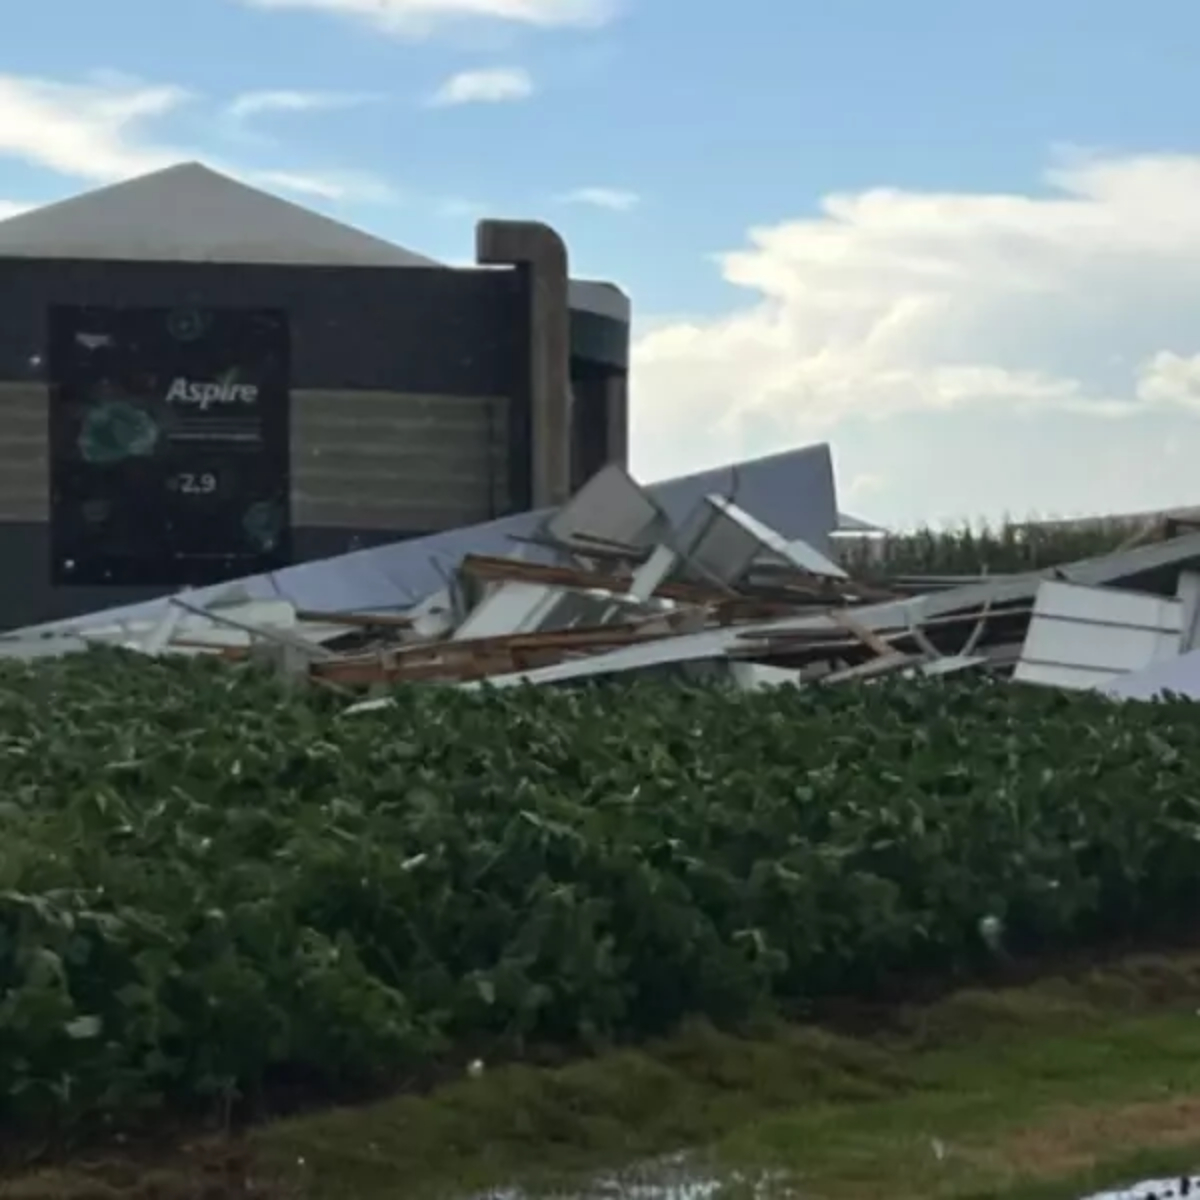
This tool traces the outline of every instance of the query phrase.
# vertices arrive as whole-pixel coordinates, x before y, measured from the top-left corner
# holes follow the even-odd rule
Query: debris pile
[[[70,628],[0,639],[0,655],[31,658],[113,643],[145,654],[216,654],[231,660],[267,656],[291,675],[355,693],[379,694],[404,681],[466,686],[556,683],[627,672],[672,672],[691,678],[725,677],[743,688],[786,682],[830,684],[900,672],[934,675],[977,670],[1027,683],[1075,689],[1108,688],[1179,659],[1195,648],[1200,620],[1200,534],[1165,525],[1142,535],[1117,552],[1041,571],[1007,575],[854,580],[825,550],[778,533],[727,495],[704,493],[684,520],[676,521],[620,467],[610,465],[594,477],[566,505],[532,525],[527,536],[510,535],[507,554],[466,551],[438,575],[443,584],[414,603],[389,611],[308,611],[283,598],[258,599],[235,583],[202,605],[186,593],[166,600],[153,615],[104,621],[102,614]]]

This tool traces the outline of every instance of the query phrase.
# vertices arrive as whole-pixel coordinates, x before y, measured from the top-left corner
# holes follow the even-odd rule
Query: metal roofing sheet
[[[1034,611],[1014,677],[1015,681],[1088,691],[1118,676],[1141,669],[1154,662],[1176,658],[1179,649],[1182,604],[1177,600],[1114,589],[1083,587],[1046,580],[1039,586]]]
[[[1142,670],[1134,672],[1108,682],[1101,690],[1110,696],[1120,699],[1151,700],[1168,692],[1200,701],[1200,649],[1167,661],[1156,662]]]
[[[297,565],[275,572],[193,591],[190,600],[205,603],[235,584],[256,598],[284,597],[302,609],[321,611],[383,611],[409,607],[444,584],[450,572],[466,554],[513,555],[522,545],[519,539],[532,537],[549,514],[545,511],[514,515],[480,525],[358,551],[338,557]],[[731,478],[736,477],[738,502],[788,539],[802,538],[815,546],[825,546],[838,517],[829,447],[823,444],[651,485],[647,490],[674,521],[681,521],[706,494],[728,490]],[[163,611],[168,599],[162,598],[16,631],[12,636],[78,629],[133,618],[143,618]],[[526,557],[545,557],[535,547],[524,546]]]

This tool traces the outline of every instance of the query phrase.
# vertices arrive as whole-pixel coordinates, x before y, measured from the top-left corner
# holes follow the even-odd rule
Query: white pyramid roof
[[[437,266],[432,260],[192,162],[175,166],[0,220],[0,256],[78,258],[135,261],[169,261],[348,266]]]
[[[0,257],[17,257],[334,266],[408,267],[445,265],[217,172],[195,161],[170,167],[0,220]],[[630,316],[629,298],[612,284],[570,280],[571,305],[627,322]]]

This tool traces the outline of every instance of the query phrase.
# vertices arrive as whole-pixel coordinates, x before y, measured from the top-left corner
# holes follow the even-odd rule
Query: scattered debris
[[[1113,589],[1082,587],[1048,580],[1039,586],[1033,613],[1014,677],[1021,682],[1044,684],[1069,689],[1086,689],[1178,655],[1180,648],[1182,602],[1157,596]]]
[[[110,644],[147,654],[215,654],[231,660],[265,656],[287,674],[369,697],[355,708],[377,707],[380,694],[403,681],[472,687],[559,684],[626,673],[667,673],[695,679],[721,678],[744,690],[785,684],[830,686],[897,673],[933,677],[981,672],[1027,684],[1141,695],[1138,679],[1190,661],[1200,639],[1200,534],[1162,521],[1110,554],[1040,571],[977,576],[855,580],[830,554],[832,526],[822,541],[783,534],[733,496],[714,491],[669,492],[669,506],[618,467],[605,467],[559,510],[438,539],[446,557],[413,573],[426,585],[423,593],[392,563],[387,586],[405,605],[386,611],[311,611],[280,595],[264,600],[248,580],[202,596],[186,593],[157,604],[0,637],[0,656],[30,659]],[[295,569],[318,574],[330,592],[341,560],[362,571],[356,555]],[[772,505],[778,505],[779,463],[772,462]],[[1199,656],[1191,673],[1200,694]]]
[[[1085,1200],[1172,1200],[1200,1195],[1200,1175],[1186,1175],[1176,1178],[1149,1180],[1124,1188],[1096,1194]]]

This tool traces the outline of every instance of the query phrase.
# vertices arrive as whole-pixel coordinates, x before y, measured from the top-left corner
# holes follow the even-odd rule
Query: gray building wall
[[[0,583],[0,629],[60,618],[158,595],[155,589],[50,587],[48,534],[47,382],[43,376],[44,314],[51,303],[146,306],[180,304],[286,308],[292,323],[291,485],[294,552],[297,562],[479,522],[528,508],[530,449],[525,282],[520,271],[208,264],[0,258],[0,553],[7,569]],[[573,477],[581,481],[611,457],[624,461],[629,323],[596,313],[571,312],[571,365],[576,404]]]
[[[291,483],[294,554],[300,560],[480,521],[528,508],[529,422],[520,409],[527,392],[528,355],[526,282],[519,271],[106,262],[0,258],[0,549],[11,583],[0,582],[0,628],[50,619],[153,594],[143,589],[51,588],[49,561],[48,381],[44,378],[45,316],[49,304],[282,307],[289,312],[292,335]]]

